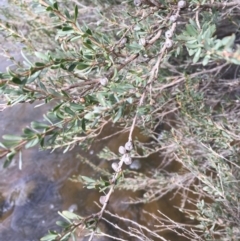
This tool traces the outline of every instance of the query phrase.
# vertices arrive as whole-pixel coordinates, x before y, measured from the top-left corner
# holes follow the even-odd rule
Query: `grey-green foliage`
[[[240,49],[236,44],[239,40],[239,12],[234,3],[198,1],[189,1],[186,8],[178,10],[174,1],[141,1],[140,7],[135,7],[133,1],[53,1],[38,0],[24,5],[19,4],[18,12],[27,18],[23,25],[9,19],[1,21],[0,25],[3,36],[14,42],[23,44],[22,54],[23,62],[10,66],[4,73],[0,73],[0,92],[8,100],[7,105],[39,101],[56,103],[50,112],[44,113],[44,122],[33,121],[23,132],[21,136],[4,135],[0,153],[0,157],[6,156],[5,166],[9,165],[17,152],[38,145],[43,149],[63,148],[64,153],[76,145],[88,146],[98,135],[106,124],[114,122],[129,130],[136,118],[136,126],[155,141],[151,146],[135,141],[135,149],[141,148],[143,155],[148,156],[158,151],[182,163],[183,168],[192,174],[191,184],[200,183],[194,187],[201,195],[213,200],[213,206],[202,202],[195,205],[200,210],[191,215],[201,222],[199,226],[210,239],[219,234],[216,230],[221,227],[221,235],[224,239],[237,237],[239,217],[234,212],[238,204],[238,177],[239,165],[238,150],[239,121],[238,110],[238,99],[225,99],[225,93],[231,93],[232,89],[239,85],[238,80],[239,74],[236,68],[235,75],[228,75],[228,80],[222,79],[230,63],[240,65]],[[159,190],[166,187],[173,188],[163,174],[152,176],[152,185],[140,186],[149,196],[144,202],[160,198]],[[101,180],[96,182],[85,177],[81,179],[89,187],[107,188],[109,184]],[[119,188],[138,189],[139,181],[144,177],[136,173],[135,184],[126,186],[127,178],[119,183]],[[228,35],[221,34],[220,18],[223,23],[230,19],[229,26],[232,30]],[[154,133],[161,122],[171,126],[161,135]],[[173,31],[172,36],[166,38],[173,44],[171,48],[165,44],[165,31]],[[42,240],[54,240],[58,234],[52,232]],[[173,13],[178,14],[176,26],[170,18]],[[60,239],[65,240],[70,234],[68,230]],[[110,154],[104,152],[99,155],[111,159]],[[174,124],[168,122],[171,113]],[[21,32],[26,27],[27,35]],[[230,223],[230,230],[224,228]],[[179,173],[179,180],[184,180]],[[236,170],[233,175],[233,165]]]

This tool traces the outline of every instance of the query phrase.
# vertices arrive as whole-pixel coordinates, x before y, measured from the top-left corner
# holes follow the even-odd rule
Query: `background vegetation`
[[[8,166],[15,155],[24,149],[39,145],[41,149],[51,149],[62,148],[63,152],[69,151],[77,145],[87,148],[100,137],[103,130],[114,122],[117,132],[103,138],[111,138],[124,132],[128,132],[128,139],[119,149],[119,153],[114,153],[105,148],[98,156],[107,160],[119,160],[112,163],[112,174],[100,170],[103,178],[96,180],[84,176],[74,179],[84,183],[87,188],[98,188],[103,194],[100,199],[99,212],[84,218],[66,211],[61,214],[67,222],[58,222],[64,228],[62,233],[51,232],[41,240],[74,240],[74,234],[84,229],[90,230],[89,241],[97,235],[104,235],[98,227],[101,220],[106,220],[104,213],[128,223],[125,228],[111,224],[117,231],[137,240],[167,240],[160,234],[165,230],[169,230],[188,240],[237,240],[240,235],[239,220],[239,94],[240,34],[239,1],[166,1],[154,0],[104,1],[66,1],[38,0],[36,1],[12,1],[12,10],[3,12],[6,17],[1,20],[0,26],[4,40],[11,41],[22,48],[21,53],[24,60],[18,63],[8,51],[3,52],[14,64],[8,67],[5,73],[0,73],[0,92],[7,102],[1,108],[8,112],[8,106],[39,101],[43,104],[54,103],[54,108],[44,115],[44,122],[35,121],[25,128],[21,136],[4,135],[0,151],[0,157],[6,157],[4,167]],[[160,211],[150,214],[154,225],[150,229],[125,217],[121,217],[107,211],[107,206],[114,189],[127,189],[143,191],[143,197],[131,203],[143,203],[155,201],[172,191],[181,199],[179,210],[186,215],[188,222],[178,223],[166,216]],[[123,166],[131,164],[134,158],[145,158],[157,154],[162,156],[155,173],[127,172]],[[144,143],[133,133],[137,128],[146,138]],[[125,240],[118,234],[111,239]],[[18,21],[21,15],[24,22]]]

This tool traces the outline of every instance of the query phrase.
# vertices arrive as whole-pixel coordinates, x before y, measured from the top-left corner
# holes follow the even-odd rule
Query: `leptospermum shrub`
[[[61,213],[67,223],[58,223],[64,227],[62,234],[51,231],[41,240],[68,240],[79,227],[90,230],[89,241],[99,232],[98,225],[106,209],[114,189],[144,190],[143,198],[135,202],[151,202],[159,199],[171,190],[176,190],[182,199],[180,210],[194,222],[190,227],[186,224],[179,224],[168,218],[164,228],[147,229],[140,225],[129,222],[133,227],[125,232],[142,240],[166,240],[160,235],[163,229],[171,230],[190,240],[237,240],[240,234],[239,223],[239,122],[239,67],[240,62],[239,1],[170,1],[148,0],[108,1],[66,1],[39,0],[22,2],[15,13],[11,12],[12,18],[2,19],[0,24],[2,36],[16,43],[21,43],[23,61],[10,66],[4,73],[0,73],[0,92],[7,102],[1,107],[7,111],[9,106],[24,103],[34,103],[40,100],[43,104],[54,103],[52,110],[44,114],[44,122],[33,121],[23,131],[22,136],[4,135],[1,145],[0,157],[5,158],[4,167],[8,166],[16,154],[37,145],[42,149],[52,149],[61,148],[65,153],[76,146],[86,147],[100,135],[105,126],[112,122],[122,127],[122,131],[129,133],[127,143],[119,148],[117,155],[119,161],[112,164],[112,173],[108,181],[94,180],[88,177],[79,177],[87,188],[98,188],[105,194],[100,197],[101,210],[97,213],[84,218],[66,211]],[[133,177],[125,175],[122,166],[131,164],[134,157],[147,157],[155,153],[161,153],[165,160],[178,162],[181,166],[173,176],[164,174],[160,171],[149,176],[136,172]],[[137,128],[152,141],[150,145],[133,138],[133,131]],[[98,156],[107,159],[116,159],[116,154],[104,149]],[[26,20],[23,26],[17,24],[17,10]],[[162,222],[157,213],[151,217],[160,228]],[[193,204],[195,209],[184,209],[187,200]],[[187,199],[190,194],[199,197],[194,199]]]

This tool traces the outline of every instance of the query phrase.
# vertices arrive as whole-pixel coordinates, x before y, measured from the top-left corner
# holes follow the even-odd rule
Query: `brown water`
[[[119,146],[127,141],[127,133],[102,141],[94,143],[94,149],[84,152],[77,148],[67,153],[63,154],[60,149],[50,154],[50,151],[39,151],[37,148],[29,150],[23,151],[23,163],[22,170],[19,169],[19,163],[18,158],[14,159],[10,167],[6,169],[1,168],[0,191],[0,200],[5,211],[0,221],[0,240],[17,241],[34,241],[45,235],[48,229],[56,229],[55,221],[60,219],[57,211],[72,209],[77,213],[81,215],[88,215],[100,210],[94,202],[98,202],[100,194],[95,190],[90,190],[84,189],[80,183],[73,183],[67,179],[73,175],[97,176],[90,167],[80,162],[79,158],[76,157],[78,153],[87,158],[96,165],[111,171],[109,162],[98,158],[96,155],[106,144],[112,151],[117,151]],[[173,206],[179,206],[179,199],[171,199],[173,193],[169,193],[160,200],[147,204],[132,205],[124,203],[131,198],[137,198],[142,197],[143,192],[119,191],[115,191],[110,201],[108,208],[111,212],[138,222],[146,226],[151,229],[156,222],[147,214],[143,214],[142,209],[150,213],[157,214],[157,210],[161,210],[169,217],[178,222],[185,222],[185,217]],[[38,108],[34,108],[34,104],[19,104],[0,113],[0,134],[20,134],[22,128],[33,120],[41,120],[43,112],[50,108],[46,106]],[[159,155],[155,155],[150,158],[140,160],[141,167],[141,171],[146,172],[151,171],[161,164],[161,159]],[[170,231],[166,231],[161,234],[170,240],[185,240],[178,237]],[[108,126],[102,136],[112,134],[117,128],[113,126]],[[106,232],[117,235],[112,226],[104,224]],[[136,131],[135,133],[141,141],[146,141],[146,138]],[[179,168],[176,162],[172,167],[167,167],[174,171]],[[110,240],[106,238],[96,240]],[[135,238],[130,240],[139,240]],[[110,218],[110,220],[117,221]]]

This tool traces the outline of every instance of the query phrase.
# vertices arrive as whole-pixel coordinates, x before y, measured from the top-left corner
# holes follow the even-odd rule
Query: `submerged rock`
[[[58,229],[55,223],[59,218],[57,211],[61,208],[61,197],[58,192],[59,184],[51,181],[47,179],[44,175],[39,174],[35,174],[22,179],[13,185],[11,187],[7,196],[0,206],[2,215],[7,212],[11,210],[11,215],[10,228],[5,230],[0,233],[0,240],[16,241],[17,240],[25,241],[32,240],[30,241],[38,240],[47,233],[48,229]],[[54,203],[54,206],[50,206],[49,203]]]

